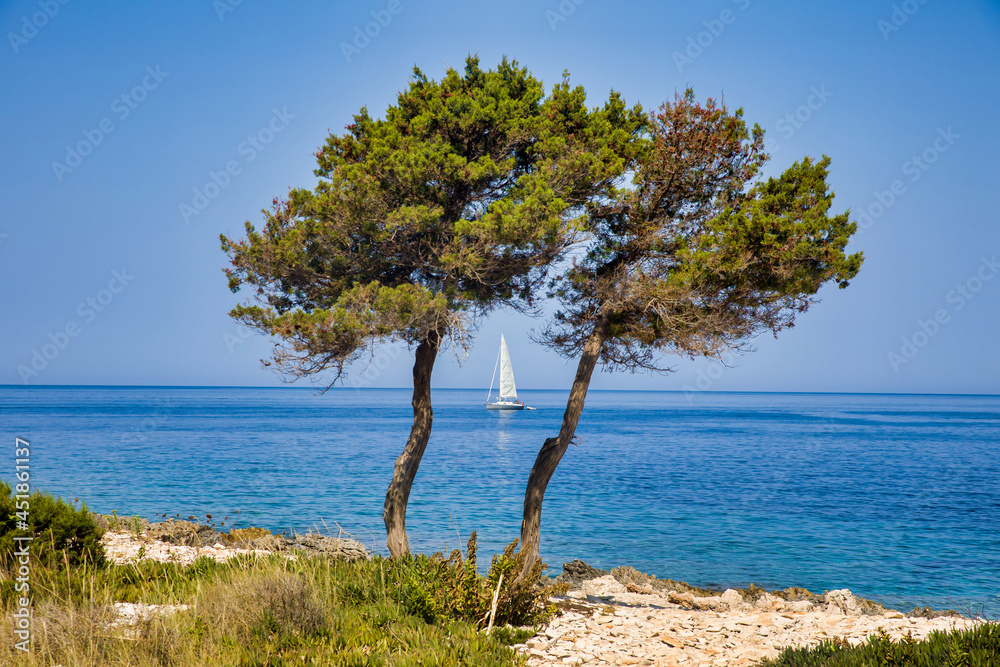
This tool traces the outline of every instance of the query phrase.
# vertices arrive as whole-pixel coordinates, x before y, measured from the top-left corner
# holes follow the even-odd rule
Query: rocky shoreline
[[[744,667],[779,655],[783,648],[815,645],[825,640],[860,644],[873,634],[884,633],[894,639],[925,639],[931,632],[970,628],[980,622],[958,616],[956,612],[935,612],[924,607],[905,615],[854,595],[846,588],[817,595],[799,587],[770,592],[754,587],[742,590],[711,591],[670,580],[660,580],[625,566],[606,573],[578,561],[566,565],[559,579],[571,585],[570,591],[555,602],[563,611],[539,635],[514,648],[527,655],[530,667],[561,665],[666,665]]]
[[[955,611],[937,612],[924,607],[905,614],[856,596],[844,588],[819,595],[798,587],[769,592],[753,586],[743,590],[711,591],[673,580],[661,580],[626,566],[607,572],[574,560],[555,581],[570,585],[566,594],[551,599],[561,611],[538,635],[513,648],[528,657],[529,667],[564,665],[668,665],[745,667],[779,655],[783,648],[815,645],[827,639],[859,644],[872,634],[883,633],[894,639],[925,639],[931,632],[970,628],[982,621],[960,617]],[[259,529],[236,529],[224,534],[204,524],[172,520],[153,524],[112,518],[102,539],[108,559],[120,564],[146,559],[187,564],[205,556],[221,561],[243,554],[325,554],[344,559],[371,558],[371,554],[357,540],[313,534],[286,536]],[[158,610],[130,609],[120,611],[124,618]]]
[[[753,605],[760,603],[765,607],[784,601],[789,610],[806,611],[833,603],[845,613],[854,614],[874,615],[899,612],[885,607],[879,603],[854,596],[836,595],[836,591],[820,595],[799,587],[791,587],[781,590],[767,591],[752,584],[746,589],[715,590],[695,587],[685,582],[658,579],[655,575],[648,575],[628,566],[615,568],[609,572],[591,567],[579,559],[563,565],[563,571],[554,582],[570,584],[571,590],[582,590],[585,582],[610,574],[631,593],[648,594],[657,594],[671,602],[696,609],[709,610],[732,608],[736,602],[732,592],[738,593],[741,601]],[[927,606],[915,608],[904,615],[911,617],[934,618],[944,616],[962,616],[957,610],[934,610]]]

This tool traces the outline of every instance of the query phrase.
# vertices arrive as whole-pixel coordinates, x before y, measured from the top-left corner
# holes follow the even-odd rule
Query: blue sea
[[[580,443],[570,447],[548,488],[543,509],[541,554],[553,574],[574,557],[605,569],[621,565],[706,587],[805,587],[815,592],[843,588],[901,610],[926,605],[1000,615],[1000,397],[990,396],[591,391],[577,433]],[[94,512],[212,518],[229,526],[261,525],[277,532],[308,529],[351,534],[379,553],[386,553],[381,515],[385,490],[411,426],[410,390],[337,388],[322,396],[304,388],[0,387],[0,437],[9,438],[8,456],[0,457],[0,480],[13,481],[15,436],[30,440],[32,480],[38,488],[68,498],[83,498]],[[483,409],[484,391],[434,390],[434,429],[410,498],[406,525],[414,551],[431,552],[463,548],[471,531],[478,530],[481,565],[518,535],[524,486],[539,446],[559,430],[567,392],[534,390],[521,396],[538,410],[500,414]]]

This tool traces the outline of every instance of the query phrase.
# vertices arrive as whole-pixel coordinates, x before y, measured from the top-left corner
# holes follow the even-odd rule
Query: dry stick
[[[498,602],[498,597],[504,575],[501,573],[496,590],[493,595],[491,606],[490,615],[487,631],[487,635],[491,634]]]
[[[339,538],[341,534],[346,534],[350,537],[354,539],[357,539],[354,535],[345,530],[340,526],[338,522],[334,521],[334,523],[338,528],[338,538]]]

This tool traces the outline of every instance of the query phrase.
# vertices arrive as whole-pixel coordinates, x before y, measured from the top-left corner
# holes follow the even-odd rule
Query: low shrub
[[[0,568],[9,571],[17,566],[15,551],[20,550],[22,542],[14,537],[30,537],[29,550],[32,566],[53,567],[57,568],[67,565],[73,567],[86,563],[101,566],[105,561],[104,551],[100,539],[103,534],[84,504],[79,509],[59,498],[40,492],[31,493],[26,501],[15,498],[11,487],[0,481]]]
[[[555,610],[546,602],[559,586],[541,587],[536,585],[544,566],[538,559],[528,578],[521,582],[515,582],[515,576],[521,569],[523,554],[515,552],[517,540],[507,546],[502,554],[494,555],[486,576],[479,575],[477,568],[477,536],[474,530],[468,541],[465,559],[457,548],[446,560],[441,553],[430,556],[418,556],[407,559],[386,561],[395,597],[412,613],[432,623],[441,618],[452,618],[474,622],[481,628],[488,626],[494,594],[499,586],[494,625],[535,625],[547,621]]]
[[[949,632],[932,632],[926,640],[916,641],[910,638],[895,642],[883,632],[869,638],[867,642],[858,646],[851,646],[841,641],[824,642],[814,648],[785,649],[778,658],[760,663],[760,667],[1000,667],[1000,624],[987,623],[972,629]]]
[[[506,626],[494,627],[491,635],[502,644],[510,646],[523,643],[537,634],[537,629],[533,628]]]

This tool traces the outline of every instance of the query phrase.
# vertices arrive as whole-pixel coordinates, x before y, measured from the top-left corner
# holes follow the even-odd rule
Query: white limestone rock
[[[749,605],[744,605],[743,599],[739,592],[733,589],[727,589],[719,599],[721,604],[723,604],[728,609],[734,610],[743,608],[744,606],[749,607]]]
[[[582,582],[582,591],[587,595],[602,598],[612,598],[619,594],[627,593],[626,587],[609,574],[593,579]]]
[[[840,613],[851,616],[858,616],[863,615],[864,611],[858,599],[847,589],[839,589],[827,592],[824,596],[824,601],[826,604],[826,611],[829,613]]]

